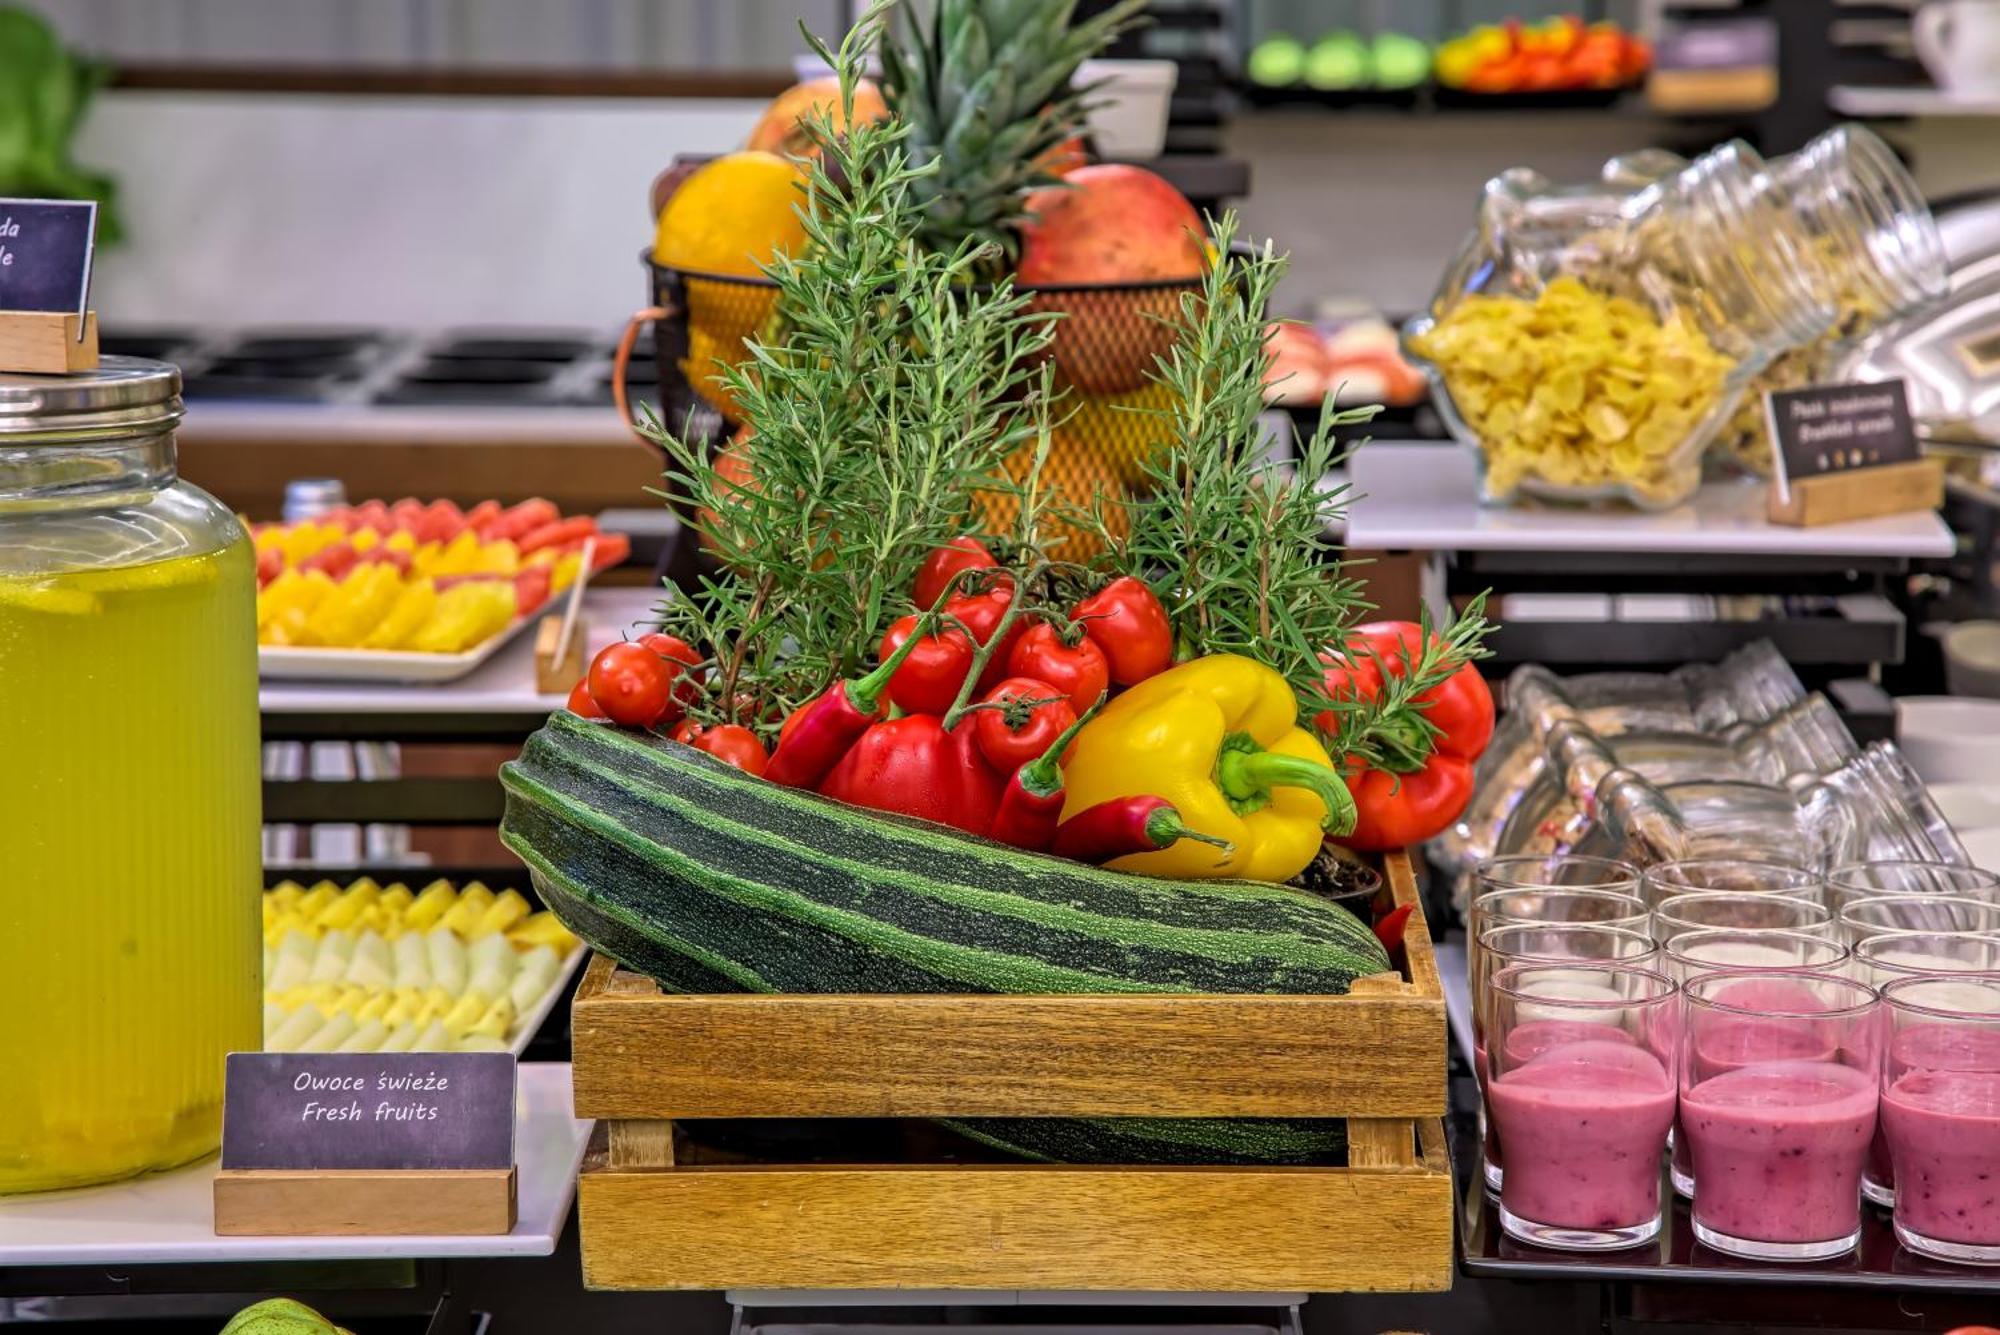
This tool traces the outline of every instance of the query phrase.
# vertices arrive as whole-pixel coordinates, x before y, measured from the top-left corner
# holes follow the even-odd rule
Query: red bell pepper
[[[1461,815],[1472,794],[1474,764],[1492,738],[1495,709],[1490,691],[1474,664],[1466,661],[1440,683],[1414,697],[1410,704],[1422,718],[1389,719],[1374,740],[1378,761],[1374,766],[1349,760],[1344,777],[1357,809],[1356,828],[1337,842],[1361,850],[1383,850],[1416,844],[1441,832]],[[1384,692],[1384,672],[1399,678],[1409,670],[1411,657],[1421,656],[1423,628],[1411,622],[1382,622],[1361,626],[1353,632],[1344,651],[1328,655],[1324,681],[1328,695],[1335,700],[1378,701]],[[1333,729],[1332,711],[1319,715],[1321,729]]]
[[[1002,792],[988,836],[996,840],[1033,851],[1047,851],[1053,843],[1066,797],[1060,761],[1079,731],[1096,713],[1101,703],[1074,720],[1047,746],[1040,756],[1016,768]]]
[[[820,785],[821,794],[855,805],[915,817],[984,836],[991,827],[1000,798],[1001,781],[979,753],[969,719],[948,732],[939,718],[928,714],[915,714],[870,725]]]
[[[923,637],[911,636],[876,668],[856,680],[839,682],[797,709],[782,725],[778,744],[765,769],[764,778],[791,787],[816,788],[886,710],[887,685]]]

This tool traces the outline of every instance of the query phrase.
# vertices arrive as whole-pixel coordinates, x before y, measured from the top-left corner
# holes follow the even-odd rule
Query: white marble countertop
[[[565,1224],[592,1124],[572,1116],[571,1069],[567,1063],[526,1063],[520,1067],[516,1133],[518,1222],[505,1236],[313,1237],[221,1237],[214,1234],[212,1184],[218,1168],[214,1157],[175,1171],[95,1188],[0,1198],[0,1266],[126,1265],[325,1260],[417,1259],[551,1255]]]
[[[1707,483],[1685,504],[1662,512],[1571,507],[1532,503],[1503,507],[1480,504],[1475,462],[1469,450],[1459,445],[1374,442],[1356,451],[1348,465],[1353,491],[1345,539],[1350,546],[1377,550],[1692,553],[1723,555],[1942,558],[1954,550],[1953,535],[1936,512],[1924,511],[1841,524],[1802,528],[1771,524],[1765,517],[1766,487],[1757,481]]]

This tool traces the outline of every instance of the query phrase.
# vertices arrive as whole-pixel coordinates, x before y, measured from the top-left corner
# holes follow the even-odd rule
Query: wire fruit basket
[[[1015,285],[1033,312],[1056,320],[1047,353],[1062,400],[1043,480],[1065,503],[1085,509],[1098,492],[1115,499],[1144,483],[1143,461],[1166,430],[1159,413],[1172,405],[1172,394],[1149,378],[1155,359],[1171,349],[1184,295],[1200,291],[1201,277],[1101,284]],[[652,304],[634,313],[621,337],[613,372],[614,396],[622,419],[634,420],[626,374],[639,336],[648,325],[653,329],[660,419],[668,428],[719,449],[741,426],[738,409],[718,372],[747,358],[746,346],[772,318],[778,290],[769,278],[704,273],[659,264],[642,252]],[[1009,499],[992,492],[980,519],[988,530],[1005,531],[1013,520]],[[1087,552],[1069,552],[1070,559],[1085,559]]]

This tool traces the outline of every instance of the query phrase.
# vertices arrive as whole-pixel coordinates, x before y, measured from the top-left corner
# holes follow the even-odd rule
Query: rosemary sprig
[[[917,243],[921,212],[914,185],[935,166],[911,166],[903,147],[908,130],[894,119],[855,125],[837,137],[823,116],[808,127],[820,148],[799,201],[807,244],[765,270],[777,287],[775,317],[745,363],[719,372],[747,420],[751,480],[741,487],[718,475],[703,443],[650,421],[645,428],[668,454],[667,490],[684,515],[696,515],[725,573],[661,607],[662,624],[712,657],[706,697],[689,712],[768,728],[779,715],[868,662],[887,624],[904,610],[905,591],[926,550],[966,530],[975,491],[993,484],[1006,458],[1044,429],[1043,387],[1034,368],[1050,330],[1005,283],[971,282],[988,257],[975,243],[941,255]],[[839,71],[846,106],[889,6],[878,3],[833,53],[807,33],[807,39]]]
[[[1478,605],[1427,640],[1419,661],[1389,680],[1378,703],[1332,698],[1325,687],[1326,654],[1342,645],[1371,608],[1341,562],[1343,550],[1331,533],[1344,516],[1349,490],[1324,479],[1347,454],[1334,440],[1334,429],[1367,422],[1378,408],[1336,409],[1329,399],[1310,438],[1296,441],[1296,464],[1269,448],[1258,423],[1264,407],[1265,307],[1288,262],[1265,245],[1237,249],[1237,220],[1228,213],[1211,228],[1217,255],[1200,292],[1182,295],[1179,339],[1152,374],[1171,393],[1172,405],[1154,412],[1164,423],[1161,446],[1143,463],[1146,493],[1128,503],[1130,537],[1110,544],[1113,567],[1149,580],[1176,625],[1179,657],[1234,652],[1273,665],[1293,685],[1305,718],[1328,717],[1327,738],[1334,753],[1373,763],[1388,760],[1391,738],[1427,740],[1432,732],[1419,698],[1482,651],[1479,644],[1488,630]]]

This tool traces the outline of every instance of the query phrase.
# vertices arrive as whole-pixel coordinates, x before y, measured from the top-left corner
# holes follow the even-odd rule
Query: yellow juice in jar
[[[246,540],[223,550],[130,567],[28,577],[0,576],[0,1018],[0,1193],[42,1190],[109,1180],[198,1159],[218,1146],[225,1053],[261,1047],[260,806],[253,558]]]

